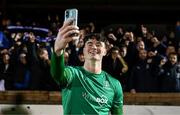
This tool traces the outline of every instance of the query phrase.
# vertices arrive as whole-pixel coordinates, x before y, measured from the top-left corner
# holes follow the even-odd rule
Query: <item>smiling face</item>
[[[175,53],[170,53],[169,56],[169,60],[172,65],[176,64],[178,60],[177,59],[177,54]]]
[[[139,57],[141,60],[145,60],[147,57],[147,51],[145,50],[140,50],[139,53]]]
[[[145,49],[145,45],[143,41],[139,41],[137,44],[137,49],[140,50],[144,50]]]
[[[106,54],[106,50],[105,43],[97,40],[96,38],[91,38],[93,39],[88,39],[86,42],[83,50],[85,61],[87,60],[91,60],[98,61],[102,60],[103,56],[107,55]]]

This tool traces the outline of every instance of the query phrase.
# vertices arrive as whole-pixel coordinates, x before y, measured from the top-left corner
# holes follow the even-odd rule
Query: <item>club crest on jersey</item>
[[[109,82],[108,81],[104,81],[104,83],[103,87],[105,88],[109,88],[110,86]]]

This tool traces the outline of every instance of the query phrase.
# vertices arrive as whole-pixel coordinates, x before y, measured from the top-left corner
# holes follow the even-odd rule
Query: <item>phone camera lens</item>
[[[69,11],[66,12],[66,17],[69,17]]]

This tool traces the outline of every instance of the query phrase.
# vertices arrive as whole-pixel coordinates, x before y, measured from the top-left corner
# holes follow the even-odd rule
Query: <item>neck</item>
[[[100,74],[102,70],[102,66],[101,61],[85,61],[84,66],[83,66],[85,70],[91,72],[91,73]]]

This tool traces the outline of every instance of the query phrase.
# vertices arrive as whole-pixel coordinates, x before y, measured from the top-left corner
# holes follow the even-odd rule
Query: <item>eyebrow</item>
[[[86,44],[88,45],[92,45],[94,43],[90,41],[87,41]]]
[[[93,42],[92,41],[88,41],[85,43],[89,44],[93,44]],[[94,44],[102,44],[100,43],[102,42],[98,41]]]

